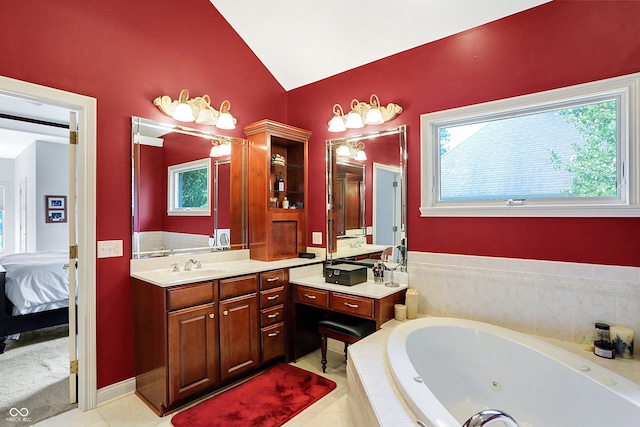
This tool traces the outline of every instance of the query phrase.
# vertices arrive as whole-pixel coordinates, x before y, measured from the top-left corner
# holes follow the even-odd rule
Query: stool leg
[[[345,342],[344,345],[344,349],[345,361],[347,361],[347,351],[348,343]]]
[[[326,371],[326,367],[327,361],[326,357],[327,349],[327,336],[325,335],[321,335],[321,349],[322,357],[321,361],[322,365],[322,370],[324,374]]]

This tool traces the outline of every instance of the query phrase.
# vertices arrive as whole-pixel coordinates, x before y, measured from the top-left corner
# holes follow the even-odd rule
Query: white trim
[[[130,394],[134,393],[136,388],[136,382],[135,377],[133,377],[122,381],[102,388],[97,391],[97,406],[103,405],[113,400],[118,399]]]
[[[640,73],[515,97],[421,115],[421,216],[497,216],[578,217],[640,217],[640,186],[638,182],[640,174],[640,128],[638,120]],[[438,183],[439,157],[434,155],[434,133],[437,126],[465,121],[478,116],[487,117],[503,115],[506,111],[523,109],[542,110],[559,101],[571,98],[586,100],[605,93],[615,96],[620,96],[621,109],[627,109],[627,117],[620,117],[621,140],[626,141],[627,151],[620,154],[620,160],[627,176],[622,178],[623,193],[619,202],[607,204],[589,204],[574,200],[570,203],[562,203],[555,200],[551,203],[540,202],[536,205],[527,204],[508,206],[503,202],[465,204],[447,203],[438,204],[437,187]]]
[[[83,411],[96,408],[97,380],[95,331],[96,333],[96,298],[95,294],[96,284],[96,227],[95,223],[96,213],[95,204],[96,181],[96,99],[90,97],[0,76],[0,93],[62,107],[78,111],[78,183],[78,239],[79,253],[78,284],[86,284],[78,288],[78,339],[79,343],[78,400],[78,408]]]

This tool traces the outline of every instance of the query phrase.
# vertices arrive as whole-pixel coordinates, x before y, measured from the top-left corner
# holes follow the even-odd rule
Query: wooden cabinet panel
[[[285,343],[284,322],[276,324],[261,329],[262,351],[262,361],[265,362],[285,354]]]
[[[178,287],[172,288],[167,291],[167,310],[173,310],[207,303],[214,301],[214,290],[213,283],[209,282],[205,283],[188,285],[183,285]]]
[[[262,309],[260,315],[261,319],[261,325],[262,327],[284,321],[285,317],[284,306],[283,304],[273,307]]]
[[[256,292],[248,295],[221,301],[219,305],[220,317],[219,321],[220,327],[220,353],[221,379],[225,380],[257,367],[260,363],[260,335],[258,298]]]
[[[328,291],[311,288],[302,286],[296,286],[295,288],[294,297],[296,302],[312,305],[325,308],[329,308],[329,293]]]
[[[287,269],[281,269],[268,272],[260,273],[260,289],[262,290],[274,288],[280,286],[284,286],[288,281]]]
[[[332,292],[331,297],[331,309],[340,312],[354,315],[362,317],[374,318],[374,302],[372,299],[368,298],[349,295]]]
[[[168,314],[168,357],[169,389],[169,405],[177,401],[182,400],[205,390],[219,381],[219,376],[217,326],[214,303],[174,311]]]
[[[284,303],[285,299],[285,286],[280,287],[264,291],[261,291],[260,295],[261,303],[261,308],[265,308]]]
[[[255,274],[249,275],[220,280],[220,299],[224,299],[237,296],[243,295],[257,291],[257,278]]]

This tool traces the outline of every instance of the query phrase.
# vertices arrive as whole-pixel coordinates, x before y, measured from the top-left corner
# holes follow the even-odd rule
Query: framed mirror
[[[403,125],[395,128],[326,141],[327,157],[327,261],[339,260],[359,261],[371,264],[380,259],[399,264],[398,271],[406,271],[406,162],[407,158],[406,145],[406,126]]]
[[[133,259],[141,258],[201,253],[213,251],[247,249],[246,181],[244,171],[246,160],[246,140],[207,133],[200,130],[165,124],[138,117],[132,117],[132,175],[133,179],[132,254]]]

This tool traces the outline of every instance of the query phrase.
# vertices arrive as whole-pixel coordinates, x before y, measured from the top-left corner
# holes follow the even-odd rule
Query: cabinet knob
[[[267,299],[270,300],[274,300],[280,297],[278,296],[280,295],[276,295],[272,296],[268,296]]]
[[[279,316],[279,313],[278,312],[276,313],[267,315],[268,318],[277,318],[275,317]]]
[[[273,278],[269,278],[268,277],[267,282],[273,282],[279,280],[279,277],[274,277]]]
[[[215,316],[215,314],[214,313],[210,313],[209,316],[209,318],[213,319]]]
[[[360,307],[356,304],[352,304],[345,302],[344,305],[351,308],[357,308]]]
[[[304,296],[309,299],[316,299],[316,296],[307,294],[304,295]]]
[[[280,331],[276,331],[272,333],[269,333],[268,336],[270,337],[275,337],[279,335],[280,333]]]
[[[223,313],[223,315],[227,316],[229,312],[227,311],[229,310],[224,310]]]

